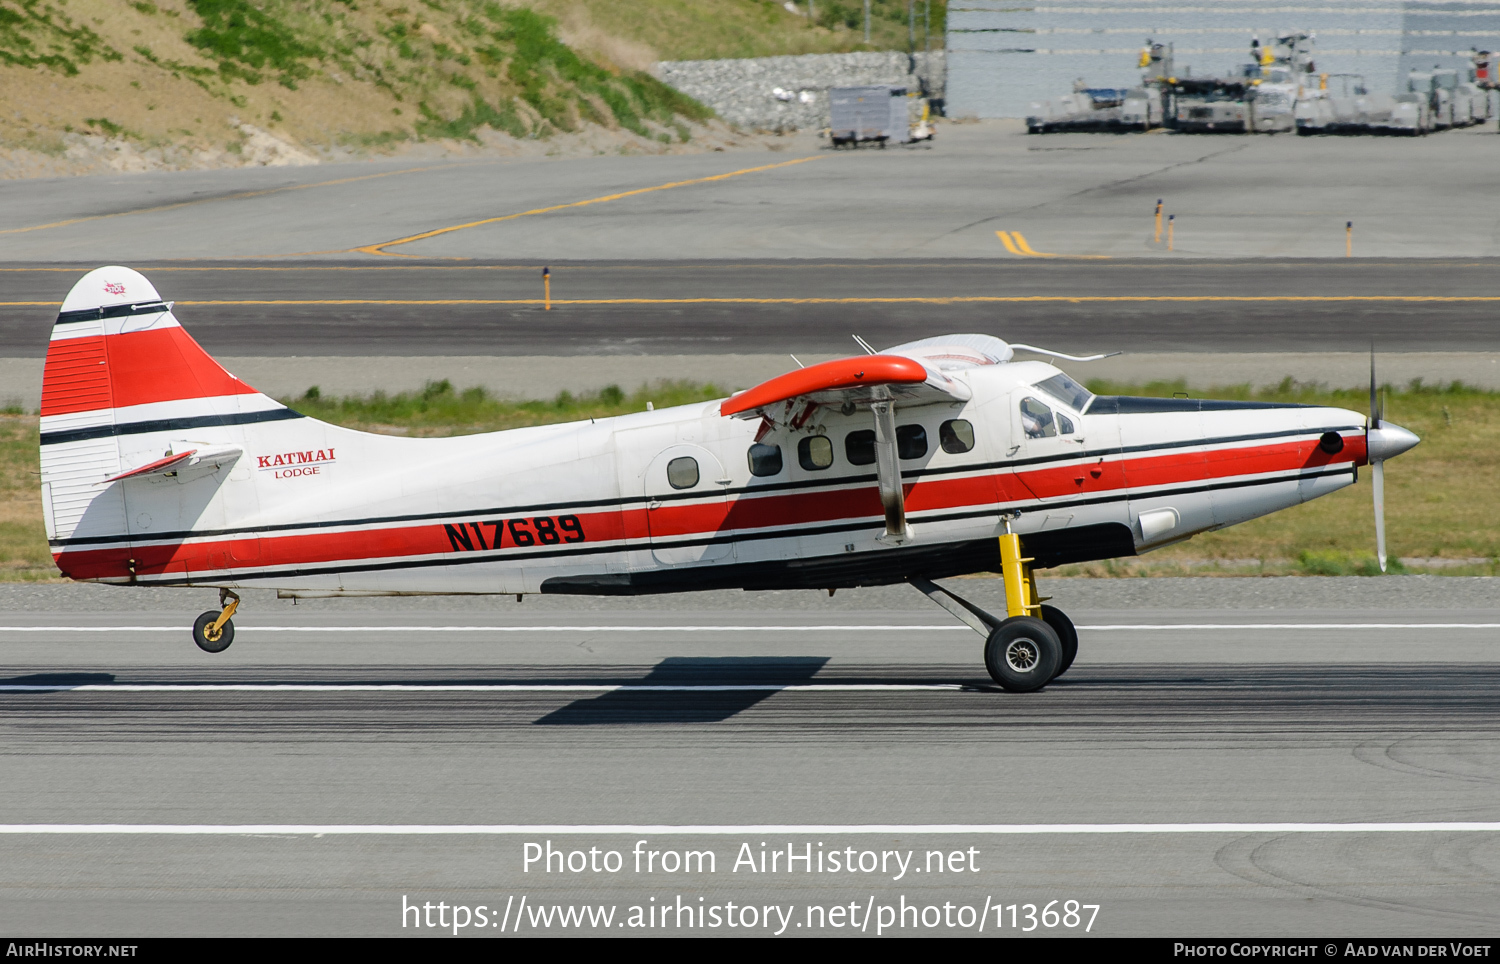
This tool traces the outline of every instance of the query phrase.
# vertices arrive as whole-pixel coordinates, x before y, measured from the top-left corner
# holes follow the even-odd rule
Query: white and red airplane
[[[1038,598],[1032,568],[1134,555],[1308,501],[1354,483],[1361,465],[1373,466],[1379,561],[1385,567],[1382,464],[1420,441],[1410,431],[1372,417],[1337,408],[1254,402],[1096,396],[1050,363],[1011,360],[1013,346],[986,334],[940,336],[792,371],[726,399],[604,419],[449,438],[401,438],[362,433],[305,417],[235,378],[198,347],[147,279],[127,267],[104,267],[86,274],[69,292],[54,326],[46,362],[41,413],[42,498],[48,539],[60,572],[75,580],[134,585],[218,587],[220,607],[197,618],[193,639],[209,653],[229,647],[241,587],[271,588],[290,596],[385,594],[634,594],[712,589],[824,589],[910,582],[984,636],[986,668],[1007,691],[1036,690],[1069,668],[1078,638],[1069,618]],[[931,580],[999,569],[1005,579],[1007,615],[994,617]]]

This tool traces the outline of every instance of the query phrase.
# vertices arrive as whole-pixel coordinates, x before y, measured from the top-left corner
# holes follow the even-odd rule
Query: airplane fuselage
[[[292,593],[635,593],[720,588],[837,588],[998,569],[996,537],[1009,522],[1039,566],[1131,555],[1310,500],[1352,483],[1366,456],[1363,415],[1337,408],[1091,395],[1036,387],[1062,373],[1044,362],[1015,362],[953,373],[973,392],[970,400],[895,404],[908,538],[889,539],[877,486],[870,410],[820,406],[798,427],[724,417],[717,401],[605,419],[443,439],[373,436],[290,414],[235,425],[179,427],[114,411],[121,467],[138,466],[184,445],[239,444],[244,455],[217,468],[115,481],[119,499],[95,499],[69,518],[64,490],[95,481],[67,477],[68,449],[83,445],[43,418],[44,481],[50,482],[49,535],[59,567],[72,578],[143,584],[276,588]]]

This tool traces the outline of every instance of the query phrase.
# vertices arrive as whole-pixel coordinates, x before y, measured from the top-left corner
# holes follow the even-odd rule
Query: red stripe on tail
[[[224,370],[181,327],[54,341],[49,349],[44,377],[42,416],[200,398],[255,394],[256,390]]]

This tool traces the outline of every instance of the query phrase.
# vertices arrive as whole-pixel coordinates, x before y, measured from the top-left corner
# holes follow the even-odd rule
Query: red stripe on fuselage
[[[203,576],[227,569],[288,567],[345,561],[423,556],[458,552],[442,523],[340,532],[232,538],[185,544],[65,551],[54,555],[60,568],[73,579],[127,576],[126,562],[134,555],[138,575],[191,572]],[[882,511],[874,484],[855,489],[742,496],[737,499],[684,504],[664,503],[651,510],[640,506],[577,515],[588,543],[612,541],[699,537],[783,526],[800,526],[882,516]],[[1204,452],[1168,452],[1105,463],[1098,481],[1090,475],[1097,461],[954,478],[931,478],[906,485],[907,510],[914,513],[979,508],[1029,501],[1035,493],[1106,495],[1140,487],[1203,482]],[[1333,456],[1321,450],[1313,439],[1210,451],[1207,460],[1218,478],[1317,468],[1363,456],[1363,436],[1347,438],[1345,451]],[[493,528],[482,522],[480,532],[470,534],[475,549],[493,549]],[[499,548],[527,552],[549,548],[538,541],[526,547],[505,535]]]

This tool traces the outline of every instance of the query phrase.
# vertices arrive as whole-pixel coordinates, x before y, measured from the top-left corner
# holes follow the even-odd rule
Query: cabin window
[[[798,455],[799,463],[804,470],[813,471],[820,471],[828,468],[832,465],[834,457],[831,440],[827,436],[818,435],[803,438],[798,443]]]
[[[974,433],[971,423],[962,419],[954,419],[942,422],[939,432],[941,449],[946,452],[952,454],[961,454],[972,450],[974,446]]]
[[[899,459],[918,459],[924,457],[928,450],[927,434],[925,428],[918,424],[897,426],[897,447]]]
[[[861,430],[848,433],[845,440],[846,459],[853,465],[867,465],[875,463],[875,432],[871,430]]]
[[[1059,411],[1057,414],[1059,433],[1065,435],[1072,435],[1075,431],[1075,427],[1071,419],[1066,415]]]
[[[699,468],[696,459],[689,457],[680,457],[671,460],[667,466],[667,478],[670,485],[676,489],[687,489],[696,486],[700,480]]]
[[[782,454],[780,446],[755,443],[748,449],[748,460],[751,474],[758,477],[773,476],[782,472],[783,464]]]
[[[1023,429],[1028,438],[1036,439],[1054,437],[1058,434],[1056,421],[1052,411],[1049,407],[1035,398],[1028,397],[1019,402]]]

